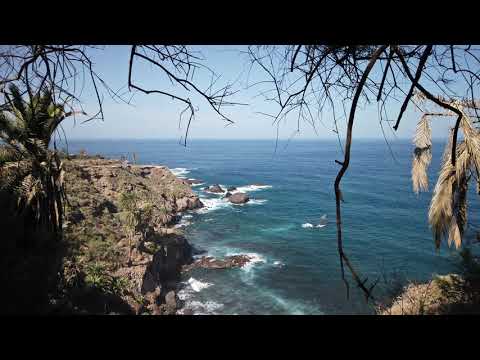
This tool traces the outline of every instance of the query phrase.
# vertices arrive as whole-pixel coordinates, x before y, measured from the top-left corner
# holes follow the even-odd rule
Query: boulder
[[[207,188],[206,190],[213,193],[223,193],[224,191],[218,184],[214,184],[216,185],[213,185]]]
[[[237,190],[237,188],[233,186],[229,187],[227,189],[228,193],[229,192]]]
[[[158,302],[161,291],[161,289],[158,285],[154,290],[155,291],[148,292],[144,297],[146,301],[150,304],[157,304]]]
[[[196,197],[186,197],[180,198],[176,200],[177,212],[182,212],[187,210],[191,210],[203,207],[203,204],[198,197],[194,196]]]
[[[193,263],[188,265],[184,266],[183,271],[186,272],[196,268],[213,269],[225,269],[229,268],[242,267],[253,259],[250,256],[242,254],[238,255],[227,256],[223,259],[218,259],[208,256],[204,256]]]
[[[236,204],[241,204],[245,203],[249,201],[249,197],[247,194],[243,193],[235,193],[228,197],[228,199],[231,203]]]
[[[180,279],[180,273],[183,266],[191,263],[193,259],[192,256],[192,247],[184,237],[179,235],[172,234],[163,236],[158,235],[152,239],[155,243],[156,252],[153,255],[152,261],[148,265],[143,276],[142,291],[143,294],[154,290],[156,286],[160,286],[170,281],[176,281]]]
[[[177,308],[177,304],[175,291],[172,290],[167,293],[165,297],[165,303],[167,306],[167,307],[175,309]]]
[[[232,194],[229,192],[228,192],[223,196],[226,198],[230,197]]]

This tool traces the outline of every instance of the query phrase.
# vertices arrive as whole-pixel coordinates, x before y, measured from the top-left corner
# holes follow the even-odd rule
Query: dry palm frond
[[[471,158],[465,140],[456,146],[457,160],[455,168],[451,163],[451,152],[453,132],[445,149],[440,172],[431,202],[429,212],[429,222],[433,230],[436,248],[439,248],[442,238],[448,237],[448,246],[453,242],[457,248],[461,245],[463,234],[467,219],[467,205],[466,200],[468,180],[467,173],[471,163]]]
[[[419,148],[431,147],[432,142],[431,141],[431,130],[428,117],[425,113],[421,118],[417,125],[416,131],[414,139],[414,144]]]
[[[414,91],[414,93],[412,97],[413,102],[417,105],[415,108],[415,109],[419,108],[417,109],[425,108],[426,104],[426,97],[422,92],[418,91]]]
[[[464,140],[472,163],[475,165],[476,169],[480,169],[480,135],[478,131],[473,126],[469,117],[464,113],[462,119],[460,123],[461,128],[464,135]]]
[[[465,228],[467,221],[467,200],[468,184],[468,180],[465,176],[458,184],[454,204],[454,213],[459,229],[461,236],[463,236]]]
[[[480,180],[478,175],[480,167],[480,135],[478,131],[473,125],[468,110],[472,104],[476,106],[476,102],[450,100],[438,97],[442,102],[447,103],[461,112],[462,116],[459,124],[463,134],[463,141],[457,144],[455,149],[452,148],[454,131],[451,132],[443,154],[441,167],[430,205],[428,217],[434,236],[435,244],[438,249],[443,238],[447,238],[449,247],[453,242],[457,248],[461,246],[463,236],[467,221],[467,200],[468,180],[473,178],[473,174],[477,174],[477,191],[480,195]],[[428,116],[457,116],[452,110],[441,113],[433,113],[425,112],[418,124],[414,140],[416,146],[412,166],[412,179],[414,191],[427,190],[428,184],[427,169],[431,160],[431,132],[428,120]],[[455,150],[456,160],[455,165],[452,165],[452,150]],[[423,100],[420,96],[417,100],[421,102]]]
[[[449,233],[451,220],[453,215],[453,206],[452,197],[455,180],[455,173],[450,161],[453,133],[453,131],[450,136],[443,155],[442,164],[438,179],[435,187],[428,214],[429,220],[433,233],[436,247],[439,248],[442,238],[446,236]]]
[[[454,243],[457,249],[461,246],[462,238],[460,230],[455,217],[452,217],[451,220],[448,235],[448,246],[451,246],[452,242]]]
[[[417,125],[414,141],[415,147],[412,165],[412,171],[411,173],[414,192],[418,194],[419,192],[428,190],[428,179],[427,170],[432,158],[431,147],[431,129],[429,123],[428,116],[424,114]]]

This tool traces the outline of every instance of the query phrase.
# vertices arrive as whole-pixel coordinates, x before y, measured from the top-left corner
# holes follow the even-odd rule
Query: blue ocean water
[[[98,153],[114,158],[136,154],[139,163],[166,165],[181,176],[203,180],[203,184],[194,188],[208,208],[187,215],[183,220],[185,233],[190,242],[214,256],[242,253],[254,254],[256,261],[245,268],[224,270],[196,270],[185,278],[185,290],[181,293],[187,304],[198,313],[235,314],[357,314],[372,313],[372,306],[366,302],[352,282],[350,296],[347,300],[345,285],[341,280],[336,238],[334,182],[339,166],[333,161],[343,159],[342,151],[337,142],[321,140],[300,140],[275,144],[275,140],[191,140],[185,148],[175,140],[109,140],[81,141],[70,141],[68,151],[73,154],[84,148],[90,154]],[[344,200],[342,207],[345,250],[359,272],[373,281],[380,277],[377,293],[381,296],[385,278],[399,274],[406,280],[427,280],[434,274],[444,274],[455,269],[459,257],[444,245],[436,252],[427,220],[428,207],[432,193],[414,194],[411,187],[410,173],[413,147],[409,141],[398,140],[387,146],[384,140],[357,140],[353,142],[351,164],[341,184]],[[227,204],[220,196],[204,193],[203,186],[217,184],[240,187],[248,192],[252,201],[242,206]],[[430,189],[434,186],[444,145],[442,141],[433,143],[433,158],[430,170]],[[469,220],[478,224],[478,198],[471,189]],[[315,227],[325,213],[329,221],[325,227]],[[467,237],[474,239],[474,229],[469,228]],[[259,183],[266,186],[250,186]]]

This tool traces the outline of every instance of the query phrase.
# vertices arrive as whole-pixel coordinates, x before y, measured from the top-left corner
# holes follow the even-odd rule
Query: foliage
[[[480,164],[480,133],[474,126],[471,111],[472,106],[470,103],[442,100],[462,113],[458,122],[459,128],[463,133],[463,140],[457,144],[454,140],[455,129],[451,130],[449,140],[445,148],[440,171],[431,201],[429,211],[429,222],[433,230],[436,248],[439,247],[443,238],[447,238],[449,246],[453,242],[458,249],[461,245],[463,236],[467,222],[467,194],[469,181],[475,179],[478,184]],[[412,180],[414,192],[424,191],[428,190],[428,177],[427,170],[432,158],[431,151],[431,132],[429,123],[432,117],[439,116],[451,116],[453,112],[423,113],[417,127],[414,142],[416,146],[412,164]]]
[[[91,263],[86,265],[84,269],[85,273],[85,281],[86,285],[100,290],[106,294],[117,294],[121,296],[125,295],[128,291],[130,285],[128,279],[121,277],[115,277],[109,274],[105,267],[98,263]]]
[[[129,263],[131,263],[131,251],[134,237],[137,232],[141,232],[141,241],[144,241],[150,228],[150,222],[154,213],[154,206],[151,202],[141,201],[140,197],[134,192],[129,192],[127,193],[122,193],[120,200],[120,205],[123,210],[123,224],[129,240]]]
[[[459,274],[455,276],[443,277],[437,277],[435,280],[442,291],[444,296],[454,303],[453,309],[457,309],[478,308],[480,304],[480,257],[473,255],[473,254],[470,248],[465,248],[459,253],[461,260],[459,266]]]
[[[15,85],[10,85],[10,94],[4,93],[9,101],[0,114],[0,138],[5,143],[0,153],[0,173],[2,180],[1,189],[13,192],[18,198],[18,212],[30,214],[36,224],[40,224],[57,234],[61,234],[62,230],[65,194],[63,183],[64,172],[62,163],[56,151],[52,151],[48,149],[53,136],[57,128],[64,119],[72,114],[72,112],[65,112],[63,106],[54,103],[50,89],[44,89],[36,95],[31,95],[28,102],[24,101],[21,93]]]

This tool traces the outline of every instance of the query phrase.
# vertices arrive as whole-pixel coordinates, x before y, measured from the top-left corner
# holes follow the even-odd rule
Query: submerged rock
[[[165,303],[167,307],[172,309],[175,310],[177,309],[176,293],[172,290],[167,293],[165,297]]]
[[[238,189],[234,186],[231,186],[227,188],[227,192],[228,190],[229,192],[237,190]]]

